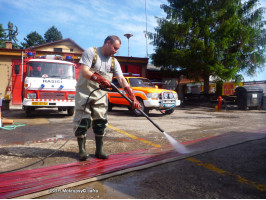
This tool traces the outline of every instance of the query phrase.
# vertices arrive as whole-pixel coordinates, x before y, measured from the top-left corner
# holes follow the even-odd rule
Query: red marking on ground
[[[202,138],[189,141],[182,142],[182,144],[188,144],[195,143],[201,141],[207,140],[212,138],[219,137],[217,136],[209,136],[211,137]]]
[[[93,159],[88,160],[88,161],[71,163],[69,164],[59,165],[37,169],[26,170],[22,171],[14,172],[4,174],[0,174],[0,198],[12,198],[36,192],[48,189],[75,182],[86,179],[105,174],[117,171],[142,165],[173,157],[179,156],[181,155],[173,151],[163,151],[159,148],[154,148],[146,150],[141,150],[130,152],[112,155],[107,160]]]
[[[108,160],[92,159],[88,160],[88,161],[71,163],[35,169],[13,172],[4,174],[0,174],[0,199],[12,198],[21,196],[64,185],[105,174],[151,163],[172,158],[177,158],[182,155],[173,150],[168,146],[165,147],[153,148],[111,155],[110,155]],[[228,137],[228,135],[220,135],[184,142],[182,144],[191,144],[195,147],[202,147],[206,145],[216,145],[218,141],[223,141],[224,137]],[[210,142],[205,142],[207,139]]]

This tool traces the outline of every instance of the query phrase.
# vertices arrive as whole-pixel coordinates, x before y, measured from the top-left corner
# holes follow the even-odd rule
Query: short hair
[[[106,36],[108,37],[104,40],[104,44],[106,44],[109,39],[112,45],[117,39],[120,43],[121,45],[121,41],[119,37],[114,35],[109,35],[111,36]]]

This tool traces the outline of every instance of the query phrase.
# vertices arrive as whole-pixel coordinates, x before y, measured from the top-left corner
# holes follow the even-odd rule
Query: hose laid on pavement
[[[13,130],[17,128],[17,127],[21,127],[25,126],[25,124],[19,123],[14,123],[13,125],[9,125],[0,127],[0,129],[9,130]]]
[[[3,174],[12,172],[24,169],[34,165],[45,160],[46,159],[50,157],[56,153],[68,143],[72,138],[67,139],[58,149],[57,149],[53,152],[48,155],[37,161],[22,167],[16,169],[0,172],[0,174]],[[99,88],[97,88],[93,90],[89,95],[85,105],[86,105],[88,102],[90,97],[94,91],[95,92],[97,90],[101,89]],[[23,124],[16,123],[19,125],[17,126],[23,126]],[[85,111],[86,106],[84,108]],[[2,127],[0,127],[0,128],[4,128]],[[8,130],[7,128],[6,130]],[[12,130],[11,128],[10,130]],[[24,125],[25,127],[25,124]]]

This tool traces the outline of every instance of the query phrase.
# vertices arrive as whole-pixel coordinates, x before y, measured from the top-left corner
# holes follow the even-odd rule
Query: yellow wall
[[[237,86],[243,86],[243,82],[242,82],[238,84],[232,83],[223,83],[222,94],[223,95],[227,96],[234,95],[234,91]]]
[[[42,46],[38,48],[39,47],[34,48],[34,50],[39,51],[46,51],[53,52],[54,50],[54,48],[62,48],[62,52],[67,53],[82,53],[84,52],[77,47],[77,46],[72,43],[68,41],[63,41],[60,43],[52,44],[48,46],[49,45],[45,46]],[[70,50],[73,49],[73,51]]]
[[[11,68],[12,63],[12,59],[19,59],[22,57],[6,56],[0,55],[0,98],[4,98],[5,95],[10,95],[11,92],[10,91],[6,91],[7,86],[12,86],[12,66]]]
[[[234,95],[234,91],[237,86],[243,86],[243,82],[242,82],[238,84],[237,84],[233,82],[224,82],[223,84],[222,91],[222,95],[228,96],[233,95]],[[209,93],[215,93],[217,88],[216,87],[216,83],[210,83],[209,86]],[[201,91],[202,93],[204,90],[204,85],[202,82]]]
[[[1,50],[0,48],[0,98],[4,98],[5,95],[9,95],[12,93],[6,90],[7,87],[10,86],[12,87],[12,67],[11,67],[13,58],[14,59],[21,59],[21,54],[23,50],[2,48]],[[49,44],[42,46],[38,48],[34,48],[35,51],[41,51],[36,54],[39,56],[50,54],[58,54],[60,55],[65,53],[72,53],[73,55],[74,59],[80,59],[80,55],[78,55],[84,52],[74,43],[70,41],[62,41],[62,42],[54,44]],[[58,52],[54,52],[54,48],[62,48],[62,53]],[[42,51],[47,51],[47,53],[43,52]],[[71,52],[70,49],[74,50]]]

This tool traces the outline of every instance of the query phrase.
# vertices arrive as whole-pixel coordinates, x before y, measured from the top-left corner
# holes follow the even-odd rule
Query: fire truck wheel
[[[32,116],[31,115],[32,111],[31,113],[32,109],[30,107],[26,107],[24,108],[25,110],[26,117]]]
[[[70,107],[72,108],[67,108],[67,115],[69,116],[73,116],[74,112],[74,107]]]

